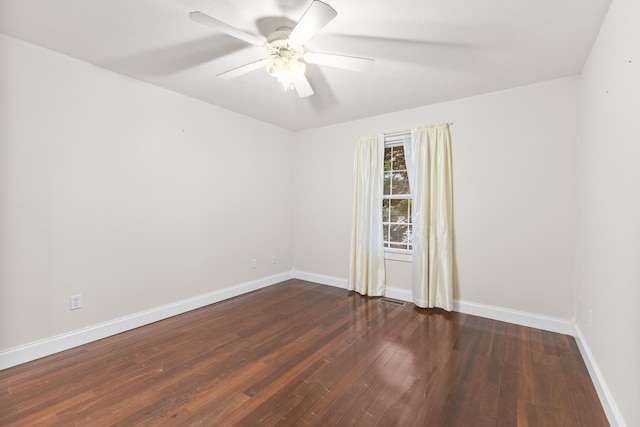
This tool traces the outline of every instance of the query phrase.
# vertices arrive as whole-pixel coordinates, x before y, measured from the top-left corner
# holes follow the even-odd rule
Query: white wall
[[[576,278],[577,324],[627,426],[640,426],[640,316],[637,305],[640,300],[640,45],[640,25],[640,3],[636,0],[614,0],[580,79],[581,107],[577,170],[577,258]],[[592,321],[589,325],[589,309],[592,309]]]
[[[0,328],[0,351],[277,273],[291,270],[292,136],[290,132],[2,35],[0,35]],[[83,309],[69,311],[69,295],[82,293]],[[258,269],[249,269],[250,258],[258,259]],[[279,264],[271,265],[271,254],[279,255]]]
[[[297,270],[343,279],[347,277],[352,208],[354,143],[357,136],[374,132],[391,132],[443,121],[452,121],[455,226],[458,280],[455,298],[468,301],[566,319],[573,318],[574,226],[574,156],[577,122],[577,77],[572,77],[514,89],[296,133],[294,148],[295,167],[294,204],[294,263]],[[409,289],[409,264],[387,261],[387,286]]]

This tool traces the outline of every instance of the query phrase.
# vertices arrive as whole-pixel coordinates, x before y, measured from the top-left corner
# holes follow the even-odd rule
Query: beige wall
[[[455,295],[458,299],[567,319],[574,317],[627,425],[640,425],[640,367],[640,317],[634,305],[640,298],[640,181],[638,112],[640,108],[640,31],[634,20],[640,13],[640,3],[634,0],[615,0],[582,75],[292,134],[286,131],[1,35],[0,43],[0,351],[201,294],[292,269],[346,279],[351,224],[353,144],[358,134],[389,132],[441,121],[452,121],[458,286]],[[408,290],[409,264],[388,261],[389,286]],[[69,295],[82,292],[84,309],[69,312]],[[258,258],[258,269],[249,269],[249,259]],[[271,254],[278,254],[279,264],[270,264]]]
[[[292,138],[291,132],[84,63],[0,34],[0,350],[6,349],[266,276],[291,270]],[[78,293],[83,295],[83,309],[70,312],[68,296]],[[250,258],[258,259],[258,268],[250,269]],[[271,264],[272,253],[279,255],[279,264]]]
[[[577,170],[577,237],[576,310],[578,326],[627,425],[640,426],[640,316],[636,306],[640,300],[640,31],[638,24],[640,16],[640,3],[636,0],[614,0],[580,79],[581,110]],[[589,321],[589,310],[593,311],[591,325]]]
[[[455,224],[458,280],[457,299],[567,319],[573,318],[574,232],[574,156],[577,122],[577,77],[572,77],[514,89],[296,133],[294,148],[295,167],[294,200],[294,264],[298,270],[345,279],[348,274],[348,254],[351,228],[354,142],[358,135],[376,132],[391,132],[443,121],[452,121]],[[409,263],[388,261],[388,285],[409,290]]]

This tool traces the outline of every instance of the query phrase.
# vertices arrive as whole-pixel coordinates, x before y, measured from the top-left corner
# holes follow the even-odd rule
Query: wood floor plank
[[[520,337],[519,341],[520,345],[519,359],[517,360],[520,379],[518,383],[519,388],[518,393],[520,397],[526,404],[527,411],[529,411],[531,405],[535,405],[536,400],[534,384],[533,359],[529,330],[524,328],[518,328],[520,332]]]
[[[518,400],[517,392],[518,388],[518,373],[517,364],[509,363],[505,363],[502,370],[502,380],[500,390],[500,397],[498,409],[497,427],[503,427],[516,426],[518,418],[517,416]]]
[[[570,427],[578,426],[576,417],[572,409],[572,404],[568,387],[567,386],[566,379],[562,371],[562,363],[559,356],[549,356],[547,367],[549,374],[550,384],[553,392],[554,410],[558,424],[559,425]]]
[[[496,385],[490,384],[482,390],[482,394],[480,398],[480,403],[477,414],[477,426],[482,427],[496,426],[498,417],[500,394],[499,395],[500,385]]]
[[[535,393],[536,407],[536,419],[538,425],[550,426],[559,425],[556,410],[553,389],[553,380],[551,376],[553,372],[548,368],[544,362],[533,362],[533,376]]]
[[[183,426],[434,426],[438,427],[471,426],[608,426],[607,420],[573,337],[458,313],[387,304],[340,289],[298,280],[291,280],[0,372],[0,425]]]
[[[390,343],[374,362],[374,364],[359,377],[351,388],[349,396],[342,399],[349,402],[349,409],[343,416],[340,421],[340,425],[356,425],[362,417],[375,419],[375,416],[367,412],[368,406],[376,400],[388,382],[402,375],[398,369],[408,354],[408,350]]]

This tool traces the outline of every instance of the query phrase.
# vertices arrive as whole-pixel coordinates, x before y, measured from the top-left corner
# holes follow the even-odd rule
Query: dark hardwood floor
[[[307,426],[604,426],[608,423],[573,337],[457,313],[419,309],[411,304],[397,306],[335,288],[292,279],[264,289],[0,372],[0,425],[155,426],[260,426],[264,425]]]

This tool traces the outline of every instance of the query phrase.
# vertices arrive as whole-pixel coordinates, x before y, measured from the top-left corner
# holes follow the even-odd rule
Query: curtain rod
[[[405,131],[392,132],[388,133],[384,133],[384,136],[387,137],[396,137],[411,133],[411,130],[403,130]],[[451,126],[452,124],[453,126],[453,122],[447,122],[446,124]]]

